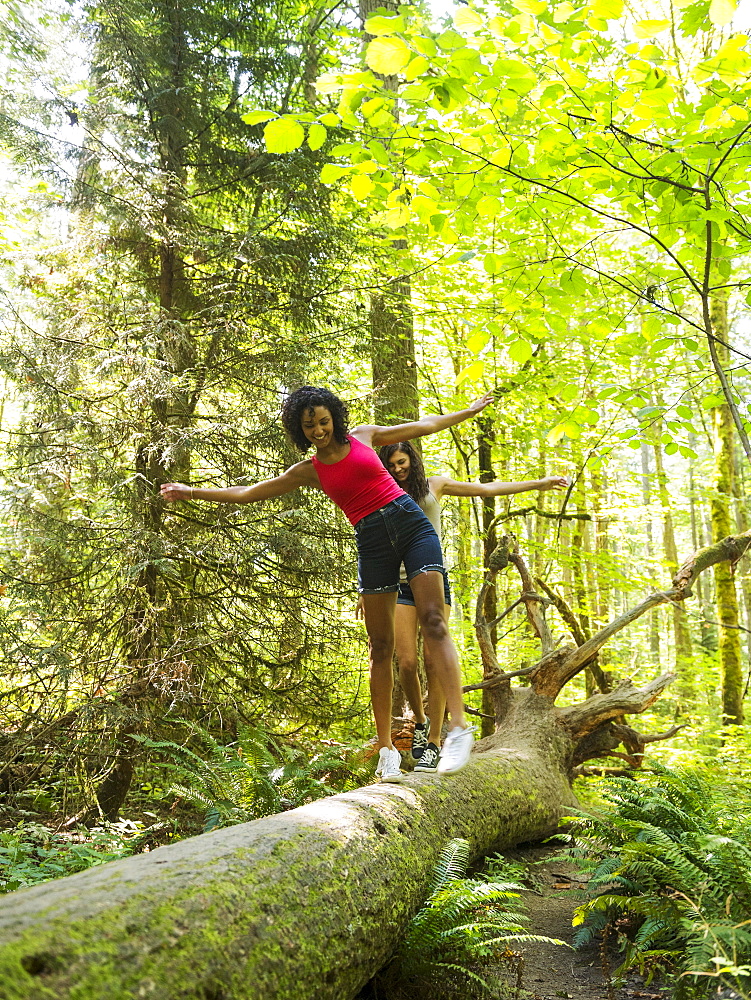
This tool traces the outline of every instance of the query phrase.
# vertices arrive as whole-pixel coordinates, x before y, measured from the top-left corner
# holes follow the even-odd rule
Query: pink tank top
[[[333,464],[322,463],[313,455],[312,460],[323,490],[332,501],[343,510],[350,522],[354,525],[364,517],[400,496],[406,495],[404,490],[398,485],[383,465],[374,450],[349,435],[350,451],[346,457]]]

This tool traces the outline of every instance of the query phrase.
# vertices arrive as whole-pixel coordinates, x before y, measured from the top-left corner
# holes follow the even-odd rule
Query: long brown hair
[[[419,454],[410,442],[401,442],[396,444],[384,445],[379,450],[379,457],[387,471],[389,461],[395,452],[400,451],[407,455],[410,461],[410,470],[404,486],[405,490],[418,504],[429,491],[429,487],[422,460]]]

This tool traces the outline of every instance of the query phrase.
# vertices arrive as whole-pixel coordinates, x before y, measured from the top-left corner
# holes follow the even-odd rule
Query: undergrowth
[[[0,831],[0,893],[5,893],[85,870],[91,867],[139,852],[144,832],[134,824],[126,823],[108,824],[85,831],[85,842],[80,831],[72,834],[54,831],[41,824],[20,822],[15,828]]]
[[[246,822],[300,806],[326,796],[360,786],[372,779],[371,768],[367,763],[362,749],[333,741],[313,741],[297,746],[283,743],[265,730],[248,726],[240,728],[237,741],[227,745],[218,741],[206,730],[192,723],[185,722],[185,741],[157,740],[141,735],[132,736],[150,755],[152,766],[158,768],[168,795],[177,795],[204,811],[203,831],[207,832],[215,828]]]
[[[624,956],[616,977],[635,967],[650,979],[659,972],[672,978],[675,998],[703,997],[720,985],[745,996],[751,981],[751,855],[748,845],[748,799],[741,803],[735,786],[721,783],[708,767],[669,769],[656,764],[652,774],[608,779],[601,789],[608,808],[600,813],[578,814],[573,823],[574,844],[564,853],[589,875],[589,885],[597,894],[577,910],[575,944],[581,944],[601,933],[615,936]]]
[[[295,744],[286,743],[261,729],[241,728],[236,741],[224,745],[203,728],[184,721],[180,740],[157,740],[136,734],[131,737],[140,748],[140,767],[150,779],[135,787],[136,794],[149,809],[134,807],[140,818],[69,829],[64,813],[54,811],[54,787],[26,790],[27,797],[36,804],[44,795],[45,815],[15,806],[8,795],[0,796],[0,821],[7,827],[0,830],[0,893],[35,885],[192,835],[278,813],[334,793],[357,787],[372,780],[372,763],[367,763],[363,749],[329,740],[300,740]]]
[[[435,869],[426,901],[410,923],[392,959],[374,980],[374,995],[381,1000],[453,1000],[457,997],[482,998],[520,994],[523,967],[522,944],[544,942],[559,944],[563,942],[531,934],[526,929],[527,918],[523,912],[519,894],[522,887],[514,882],[496,880],[504,875],[500,859],[494,861],[493,872],[465,878],[469,860],[469,846],[466,840],[454,839],[446,846]],[[509,973],[505,980],[498,981],[498,966],[505,966]]]

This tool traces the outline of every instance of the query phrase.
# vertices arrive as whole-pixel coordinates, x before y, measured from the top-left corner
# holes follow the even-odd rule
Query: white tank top
[[[442,544],[441,525],[441,514],[440,503],[433,493],[429,490],[418,503],[428,518],[435,530]],[[404,583],[408,582],[403,564],[400,569],[400,582]]]

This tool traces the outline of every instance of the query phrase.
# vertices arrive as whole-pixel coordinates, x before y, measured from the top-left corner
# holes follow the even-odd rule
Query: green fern
[[[377,978],[379,993],[391,998],[406,996],[439,1000],[459,995],[481,998],[492,995],[492,987],[487,978],[487,970],[491,963],[507,962],[521,968],[518,948],[521,944],[543,942],[564,943],[529,933],[519,899],[520,886],[512,882],[490,881],[482,877],[471,879],[465,877],[469,861],[469,845],[465,840],[454,839],[445,847],[435,868],[425,903],[412,920],[393,958]]]
[[[680,994],[703,996],[711,983],[716,983],[718,963],[736,970],[735,978],[726,974],[724,981],[740,992],[739,970],[751,963],[751,925],[746,921],[751,910],[751,850],[734,834],[725,805],[726,792],[702,772],[655,767],[656,774],[638,780],[617,778],[606,783],[604,796],[612,807],[602,816],[580,814],[574,821],[575,844],[565,855],[590,874],[589,885],[600,893],[577,910],[575,944],[584,943],[609,925],[618,929],[624,959],[616,975],[632,967],[659,969],[675,973]]]
[[[179,720],[186,730],[185,743],[168,740],[157,740],[141,735],[131,737],[145,748],[168,778],[169,792],[180,796],[204,811],[204,833],[214,828],[252,820],[306,803],[346,788],[359,787],[370,779],[362,751],[331,741],[307,747],[291,747],[261,728],[246,726],[239,728],[237,742],[222,744],[210,733],[195,723]],[[331,776],[335,777],[339,788],[330,783]]]

